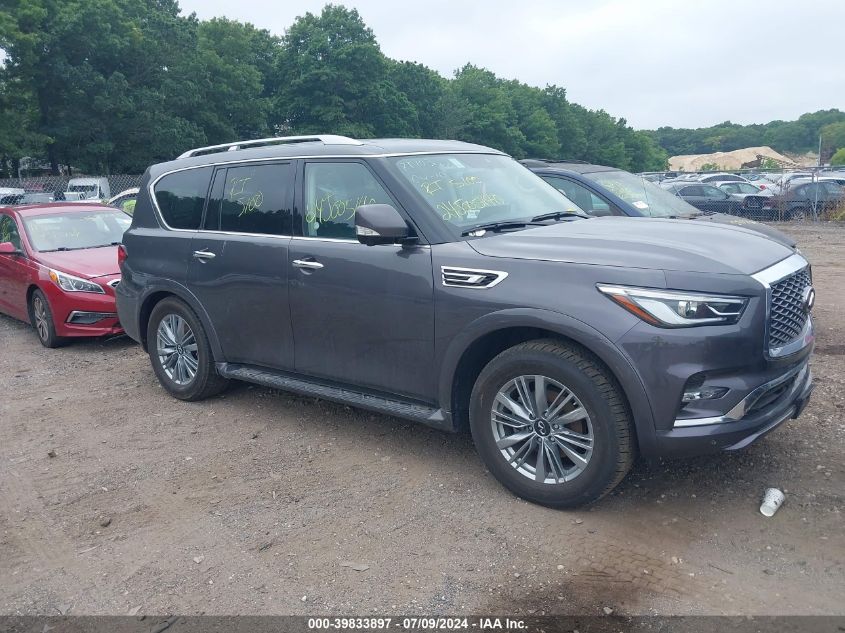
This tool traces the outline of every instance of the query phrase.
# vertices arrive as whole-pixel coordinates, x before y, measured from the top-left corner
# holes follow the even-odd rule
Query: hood
[[[710,215],[700,215],[693,218],[698,222],[709,222],[726,225],[741,227],[759,233],[792,249],[796,248],[797,244],[795,240],[779,230],[762,223],[746,218],[719,213]]]
[[[107,247],[93,248],[67,251],[45,252],[38,252],[37,257],[38,261],[46,266],[84,278],[88,279],[119,274],[119,268],[117,260],[117,246],[108,246]]]
[[[478,238],[468,243],[480,254],[492,257],[545,260],[622,267],[722,274],[753,274],[791,255],[794,251],[751,230],[726,224],[648,218],[600,217],[587,220],[580,220]]]

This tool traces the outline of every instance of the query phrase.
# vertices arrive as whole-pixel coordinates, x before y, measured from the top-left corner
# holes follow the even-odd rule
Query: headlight
[[[69,292],[88,292],[92,293],[105,294],[104,289],[98,284],[53,269],[49,269],[49,278],[63,290]]]
[[[627,310],[652,325],[668,328],[737,323],[749,299],[735,296],[701,295],[685,292],[597,284],[598,290]]]

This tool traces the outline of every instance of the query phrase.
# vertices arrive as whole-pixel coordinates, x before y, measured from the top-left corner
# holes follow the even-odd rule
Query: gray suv
[[[620,217],[586,218],[576,205],[529,170],[495,149],[452,141],[386,139],[361,141],[335,135],[258,140],[191,150],[173,161],[152,166],[143,177],[132,223],[119,250],[123,282],[116,288],[119,317],[127,333],[146,348],[160,383],[177,399],[198,400],[220,393],[233,378],[403,417],[448,431],[470,430],[482,460],[503,485],[528,500],[556,507],[572,507],[602,497],[624,477],[636,455],[671,456],[740,449],[801,412],[812,389],[808,360],[813,347],[811,270],[805,258],[788,247],[745,228],[659,219],[646,222]]]

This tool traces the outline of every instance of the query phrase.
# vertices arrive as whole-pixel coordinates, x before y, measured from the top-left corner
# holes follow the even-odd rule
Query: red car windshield
[[[74,250],[101,247],[120,244],[124,232],[131,225],[131,218],[123,212],[96,210],[98,211],[66,213],[25,217],[24,222],[31,245],[39,252]]]

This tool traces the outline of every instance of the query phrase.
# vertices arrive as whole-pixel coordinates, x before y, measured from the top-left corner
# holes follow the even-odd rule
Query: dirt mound
[[[670,170],[691,172],[700,170],[705,165],[718,165],[719,169],[731,170],[759,166],[761,158],[769,158],[777,162],[779,166],[788,167],[795,167],[800,166],[791,159],[767,146],[760,146],[740,149],[728,152],[717,152],[709,154],[689,155],[682,155],[671,157],[669,161]]]

